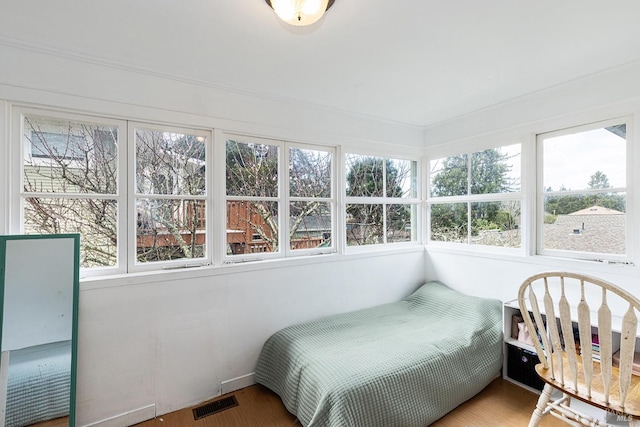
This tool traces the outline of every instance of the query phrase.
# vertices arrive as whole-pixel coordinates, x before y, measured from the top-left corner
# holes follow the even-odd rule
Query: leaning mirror
[[[0,366],[0,427],[32,426],[47,421],[47,426],[74,426],[77,340],[77,323],[79,284],[79,235],[74,234],[58,235],[26,235],[0,236],[0,341],[1,345]]]

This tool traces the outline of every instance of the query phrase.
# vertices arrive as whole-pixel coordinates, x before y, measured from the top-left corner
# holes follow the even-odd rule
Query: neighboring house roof
[[[298,232],[323,231],[331,231],[331,216],[319,216],[309,215],[304,218],[302,224],[298,227]],[[297,218],[290,218],[290,226],[294,224]]]
[[[603,207],[599,206],[591,206],[593,207],[583,209],[575,212],[568,214],[573,216],[578,215],[625,215],[625,213],[616,210]]]
[[[566,215],[559,215],[553,224],[544,224],[544,244],[546,249],[555,249],[615,254],[626,254],[626,214],[615,210],[595,206]]]

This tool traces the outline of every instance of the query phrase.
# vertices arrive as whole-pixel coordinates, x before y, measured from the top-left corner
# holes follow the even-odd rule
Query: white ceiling
[[[264,0],[0,0],[0,43],[42,47],[61,54],[86,56],[122,67],[144,70],[263,97],[314,105],[405,124],[426,126],[640,59],[640,0],[338,0],[317,25],[300,29],[279,22]]]

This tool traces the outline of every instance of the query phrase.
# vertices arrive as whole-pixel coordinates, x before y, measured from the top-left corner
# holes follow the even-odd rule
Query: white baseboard
[[[99,421],[84,425],[83,427],[124,427],[133,425],[154,418],[156,414],[155,404],[151,404],[140,408]]]
[[[221,382],[221,394],[223,395],[255,384],[255,373],[252,372],[232,379],[226,380]]]
[[[99,421],[83,425],[82,427],[124,427],[133,425],[147,420],[152,419],[156,416],[156,404],[152,404],[139,408]],[[226,394],[255,384],[254,372],[227,380],[221,382],[221,394]]]

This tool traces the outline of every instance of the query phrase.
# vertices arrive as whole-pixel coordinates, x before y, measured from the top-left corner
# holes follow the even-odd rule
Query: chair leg
[[[553,388],[550,384],[545,384],[541,394],[537,402],[536,407],[531,417],[528,427],[537,427],[541,420],[544,415],[544,411],[549,401],[550,401]]]

